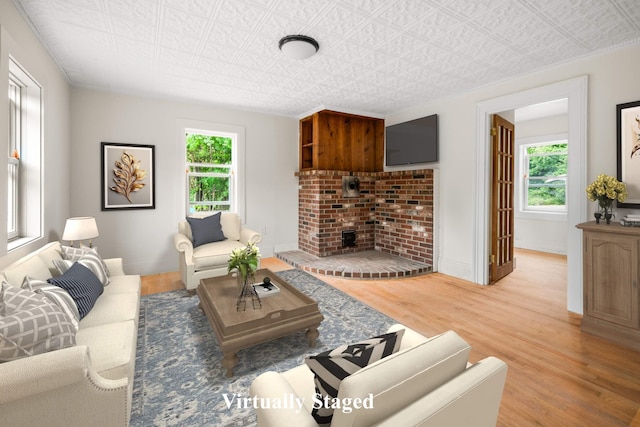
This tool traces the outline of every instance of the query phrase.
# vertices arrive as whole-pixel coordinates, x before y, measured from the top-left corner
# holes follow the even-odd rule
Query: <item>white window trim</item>
[[[245,148],[246,144],[245,137],[245,127],[237,125],[225,124],[203,121],[183,119],[177,119],[177,141],[180,141],[176,145],[179,150],[175,158],[181,159],[181,173],[184,177],[184,185],[181,186],[180,203],[175,203],[178,208],[176,212],[176,218],[181,222],[189,212],[188,204],[187,175],[185,172],[186,158],[186,133],[208,133],[212,135],[223,136],[234,136],[234,140],[232,156],[233,167],[232,172],[235,176],[235,182],[233,190],[233,204],[230,208],[230,211],[237,213],[243,225],[245,221],[246,188],[245,175]]]
[[[531,219],[551,221],[567,221],[567,210],[555,212],[550,209],[543,211],[537,211],[537,209],[525,209],[526,202],[524,193],[525,183],[524,185],[525,157],[523,154],[523,146],[548,144],[557,141],[568,141],[568,135],[565,133],[523,138],[516,138],[515,142],[518,159],[515,166],[515,173],[517,185],[515,187],[515,199],[517,202],[517,207],[515,214],[515,218]]]

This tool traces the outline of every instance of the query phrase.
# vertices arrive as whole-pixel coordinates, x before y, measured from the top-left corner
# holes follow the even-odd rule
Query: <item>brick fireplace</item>
[[[353,172],[322,170],[312,170],[297,172],[299,179],[299,230],[298,245],[300,250],[319,257],[329,256],[374,249],[433,266],[433,196],[434,186],[432,169],[407,171],[373,172]],[[360,191],[357,197],[344,197],[343,192],[343,176],[358,177]],[[355,245],[344,245],[344,231],[355,231]]]

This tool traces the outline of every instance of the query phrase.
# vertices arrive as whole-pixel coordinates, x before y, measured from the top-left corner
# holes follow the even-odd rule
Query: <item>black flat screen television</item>
[[[386,127],[385,148],[387,166],[407,165],[421,163],[438,162],[438,116],[435,114],[429,116]]]

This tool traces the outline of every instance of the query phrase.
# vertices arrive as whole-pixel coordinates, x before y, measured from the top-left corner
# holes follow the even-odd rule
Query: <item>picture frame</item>
[[[155,209],[155,145],[127,144],[123,143],[101,142],[101,210]]]
[[[635,101],[616,105],[617,141],[617,179],[626,184],[627,192],[627,198],[624,203],[618,202],[617,205],[620,208],[640,209],[640,101]]]

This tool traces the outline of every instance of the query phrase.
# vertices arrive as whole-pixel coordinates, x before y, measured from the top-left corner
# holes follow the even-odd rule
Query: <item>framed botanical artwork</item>
[[[101,186],[102,210],[143,209],[155,209],[155,184],[154,179],[155,169],[155,145],[143,145],[101,142]]]
[[[619,208],[632,208],[636,209],[640,208],[640,101],[636,101],[617,105],[617,178],[626,184],[628,196],[624,203],[616,203]]]

